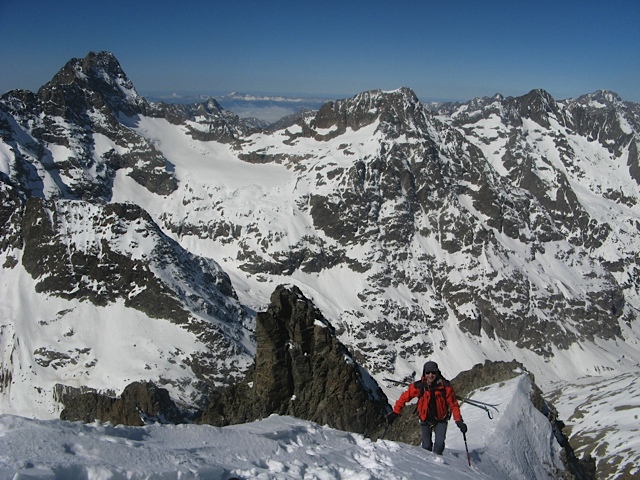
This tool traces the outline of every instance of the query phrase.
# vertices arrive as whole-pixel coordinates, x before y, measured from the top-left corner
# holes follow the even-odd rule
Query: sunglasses
[[[436,371],[428,371],[424,372],[426,374],[424,375],[434,374],[432,375],[437,375],[438,372]]]

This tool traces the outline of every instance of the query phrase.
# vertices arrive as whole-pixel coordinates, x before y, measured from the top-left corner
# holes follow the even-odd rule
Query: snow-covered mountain
[[[364,92],[352,98],[328,102],[312,114],[295,117],[274,130],[261,131],[211,100],[195,105],[167,105],[142,99],[111,54],[103,52],[72,60],[39,92],[11,91],[0,97],[1,258],[0,345],[0,411],[44,418],[57,416],[61,408],[53,393],[57,384],[118,392],[133,380],[156,380],[186,405],[198,405],[208,388],[223,386],[242,374],[254,358],[253,313],[264,309],[276,284],[296,284],[336,327],[340,339],[393,399],[400,391],[389,379],[405,379],[427,358],[438,361],[449,378],[486,359],[522,362],[546,392],[585,376],[602,379],[637,374],[640,360],[639,283],[640,220],[639,105],[624,101],[609,91],[558,102],[539,89],[517,98],[496,95],[462,104],[424,105],[410,89]],[[601,460],[615,457],[621,469],[640,458],[636,450],[624,451],[613,444],[603,451],[584,443],[577,452],[591,452]]]

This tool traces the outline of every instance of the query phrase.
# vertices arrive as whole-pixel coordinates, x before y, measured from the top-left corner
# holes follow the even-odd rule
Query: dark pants
[[[445,447],[445,440],[448,422],[444,421],[443,422],[427,423],[421,424],[422,434],[422,448],[433,452],[439,455],[442,455]],[[435,438],[432,442],[432,433],[435,433]]]

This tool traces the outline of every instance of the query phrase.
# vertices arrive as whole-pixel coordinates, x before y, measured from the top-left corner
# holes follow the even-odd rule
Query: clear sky
[[[640,0],[388,0],[291,1],[283,0],[137,1],[133,0],[0,0],[0,94],[17,87],[35,91],[46,82],[71,58],[85,56],[90,51],[108,50],[115,55],[140,94],[219,94],[228,92],[324,95],[338,99],[372,89],[412,88],[422,100],[464,100],[499,93],[508,96],[520,96],[535,88],[543,88],[558,100],[606,89],[616,92],[625,100],[640,102]]]

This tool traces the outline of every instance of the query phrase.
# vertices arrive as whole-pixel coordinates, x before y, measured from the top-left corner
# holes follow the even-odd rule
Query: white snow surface
[[[98,423],[86,424],[56,420],[38,420],[9,415],[0,415],[0,480],[19,479],[78,480],[207,479],[212,480],[245,479],[398,480],[446,478],[450,480],[485,479],[531,480],[549,478],[548,469],[560,467],[557,445],[551,436],[551,430],[545,417],[534,409],[529,399],[531,384],[527,376],[523,375],[506,382],[489,386],[472,399],[499,405],[492,420],[484,412],[467,404],[462,405],[462,413],[469,425],[467,436],[470,466],[462,435],[451,421],[444,456],[438,456],[419,447],[382,439],[375,442],[361,435],[342,431],[290,417],[272,416],[260,421],[221,428],[203,425],[169,425],[153,424],[140,427],[116,426]]]

